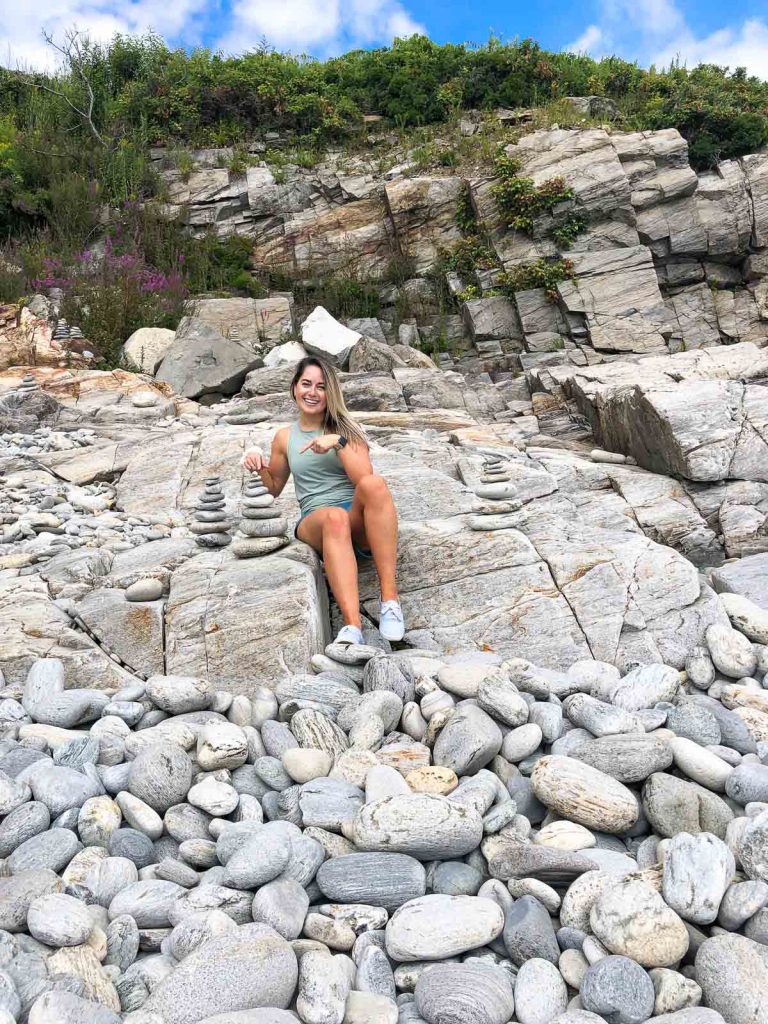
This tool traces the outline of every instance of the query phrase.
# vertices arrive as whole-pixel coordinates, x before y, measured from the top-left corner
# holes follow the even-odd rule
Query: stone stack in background
[[[226,546],[231,543],[232,539],[229,532],[230,522],[225,511],[226,501],[221,486],[220,477],[206,477],[204,491],[199,497],[195,506],[195,522],[189,526],[195,536],[196,543],[200,546],[207,548],[217,548]]]

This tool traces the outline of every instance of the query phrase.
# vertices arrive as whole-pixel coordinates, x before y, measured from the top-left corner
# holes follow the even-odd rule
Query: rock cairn
[[[230,524],[225,511],[226,503],[219,476],[212,476],[205,479],[205,489],[196,502],[194,516],[195,522],[190,525],[190,529],[195,535],[196,544],[205,548],[217,548],[226,546],[231,543]]]
[[[21,382],[16,390],[16,394],[21,397],[25,397],[36,392],[40,392],[40,389],[33,374],[28,371],[23,377]]]
[[[238,534],[235,538],[232,550],[237,557],[246,558],[265,555],[284,546],[289,542],[287,521],[274,506],[275,500],[264,485],[259,474],[255,472],[244,484],[242,498],[242,517],[238,527]]]
[[[59,318],[56,323],[52,337],[54,341],[60,342],[69,340],[70,336],[70,329],[67,320],[64,318]]]
[[[512,482],[512,474],[504,456],[491,450],[481,451],[482,463],[479,479],[472,488],[478,499],[477,513],[469,518],[470,528],[476,531],[483,531],[508,528],[511,524],[509,513],[516,511],[521,503],[516,498],[518,491],[516,484]]]
[[[492,1024],[638,1024],[653,1017],[670,1024],[764,1024],[768,979],[768,613],[739,595],[722,595],[730,623],[709,626],[705,645],[691,651],[684,673],[662,663],[638,665],[624,676],[611,664],[582,660],[563,673],[481,652],[449,656],[430,651],[389,652],[377,646],[329,646],[311,662],[316,674],[287,676],[239,695],[216,690],[202,678],[156,675],[112,693],[79,687],[56,658],[35,661],[25,680],[0,690],[0,950],[0,996],[7,1021],[119,1024],[288,1024],[469,1021]]]
[[[74,325],[69,328],[69,340],[83,340],[84,336],[82,331],[80,327]]]

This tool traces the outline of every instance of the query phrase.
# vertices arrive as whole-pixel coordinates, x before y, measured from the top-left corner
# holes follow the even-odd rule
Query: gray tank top
[[[341,502],[352,501],[354,494],[354,486],[347,475],[335,449],[321,456],[309,450],[301,453],[301,448],[314,438],[326,432],[321,428],[303,432],[296,421],[290,428],[287,449],[287,456],[290,469],[294,479],[295,492],[303,517],[320,508],[337,505]]]

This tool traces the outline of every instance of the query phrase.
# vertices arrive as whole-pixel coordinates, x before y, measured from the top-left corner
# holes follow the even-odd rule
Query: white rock
[[[270,368],[287,363],[297,363],[308,354],[306,349],[299,342],[293,341],[289,341],[274,347],[265,355],[263,360],[264,366]]]
[[[386,929],[386,946],[388,955],[395,961],[442,960],[488,944],[501,934],[504,924],[504,914],[496,903],[481,897],[432,894],[409,901],[397,910],[388,923]]]
[[[324,358],[333,365],[342,368],[347,364],[351,351],[363,336],[359,333],[351,330],[340,323],[322,306],[317,306],[302,324],[301,331],[303,345],[308,352]]]

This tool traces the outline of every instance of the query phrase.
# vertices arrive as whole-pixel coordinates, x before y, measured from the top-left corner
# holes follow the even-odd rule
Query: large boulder
[[[240,388],[248,371],[261,364],[261,355],[247,342],[224,337],[216,328],[196,317],[184,317],[180,323],[173,343],[164,357],[156,375],[158,380],[169,383],[176,392],[189,398],[197,398],[210,393],[235,394]]]
[[[301,328],[302,342],[307,351],[324,359],[333,365],[342,368],[346,367],[353,349],[362,338],[361,334],[346,327],[340,323],[322,306],[317,306],[304,321]]]
[[[142,327],[132,333],[123,345],[121,353],[125,361],[135,366],[143,373],[154,374],[175,339],[175,331],[166,328],[150,327]]]

